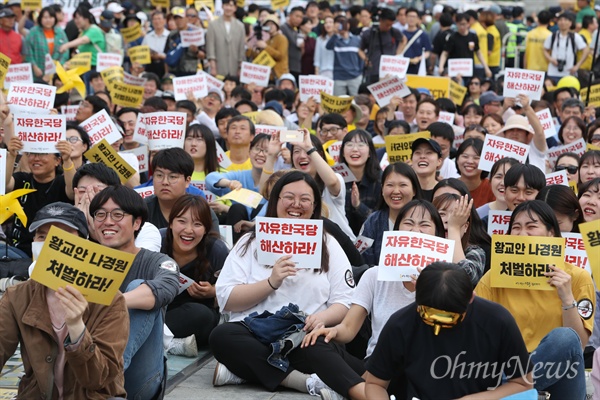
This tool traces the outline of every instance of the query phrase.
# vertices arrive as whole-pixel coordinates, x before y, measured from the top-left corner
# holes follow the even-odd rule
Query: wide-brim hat
[[[513,115],[506,120],[505,126],[501,130],[497,132],[497,136],[498,135],[512,129],[520,129],[525,131],[531,134],[535,133],[533,129],[530,125],[527,118],[524,116],[516,114],[518,115]]]

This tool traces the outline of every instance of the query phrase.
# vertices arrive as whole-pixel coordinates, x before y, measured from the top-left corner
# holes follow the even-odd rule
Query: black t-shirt
[[[18,172],[13,174],[14,182],[14,190],[23,189],[37,189],[35,192],[19,197],[19,201],[27,217],[28,224],[33,220],[38,210],[47,205],[56,202],[74,203],[67,197],[65,190],[65,182],[64,175],[57,175],[54,180],[47,183],[40,183],[36,181],[31,173]],[[31,245],[34,234],[29,232],[28,228],[23,226],[22,222],[15,217],[13,228],[11,234],[11,241],[12,245],[22,250],[31,257]]]
[[[403,38],[404,34],[395,28],[391,28],[390,31],[384,32],[377,31],[372,33],[372,28],[363,30],[361,34],[361,49],[366,52],[372,51],[368,56],[372,64],[369,73],[371,75],[378,75],[379,71],[380,59],[382,55],[396,55],[397,49]]]
[[[457,32],[454,32],[448,39],[444,47],[444,51],[448,51],[448,58],[452,59],[457,58],[473,58],[474,53],[479,50],[479,44],[477,35],[473,32],[469,31],[467,35],[464,36]],[[469,47],[469,43],[474,42],[474,47],[472,51]]]
[[[448,29],[448,30],[438,32],[438,33],[433,40],[432,45],[432,52],[440,56],[445,48],[446,42],[451,35],[454,34],[452,30]]]
[[[368,371],[378,378],[384,380],[391,380],[399,376],[393,371],[404,371],[407,381],[407,389],[406,398],[416,397],[422,399],[453,399],[494,388],[502,383],[503,373],[510,380],[527,374],[531,369],[529,362],[529,355],[515,320],[505,308],[495,303],[476,297],[469,307],[464,321],[452,328],[442,328],[436,337],[433,327],[424,323],[416,310],[416,302],[398,311],[392,315],[381,332],[377,345],[367,364]]]
[[[144,199],[148,208],[148,221],[154,225],[159,229],[168,227],[168,221],[164,217],[161,210],[158,202],[158,198],[154,195]]]

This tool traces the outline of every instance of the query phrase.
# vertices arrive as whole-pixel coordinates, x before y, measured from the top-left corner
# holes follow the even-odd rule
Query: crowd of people
[[[165,392],[167,354],[195,357],[199,348],[209,348],[217,360],[213,385],[257,383],[272,391],[281,386],[326,399],[501,398],[522,392],[548,392],[552,399],[585,399],[586,368],[592,368],[591,381],[600,397],[600,335],[594,328],[597,294],[590,272],[564,261],[545,272],[551,290],[495,288],[491,282],[490,211],[510,211],[506,235],[553,237],[579,232],[579,224],[600,220],[600,121],[597,108],[580,95],[594,69],[600,7],[592,9],[588,0],[577,0],[578,11],[550,8],[528,18],[521,7],[460,11],[440,4],[425,12],[413,8],[339,7],[324,1],[277,10],[223,0],[221,10],[180,6],[145,12],[129,1],[107,3],[96,17],[89,2],[81,2],[70,16],[57,4],[33,11],[22,9],[20,1],[9,0],[0,10],[0,52],[14,64],[31,63],[34,82],[62,87],[59,75],[46,74],[46,55],[68,68],[70,58],[79,53],[91,53],[91,70],[84,74],[85,96],[77,88],[56,95],[53,114],[67,105],[79,105],[54,153],[23,152],[7,99],[0,101],[0,115],[7,158],[5,177],[6,194],[22,189],[36,190],[18,198],[27,220],[13,217],[3,224],[2,265],[0,269],[0,366],[5,364],[20,343],[25,371],[19,386],[20,397],[159,399]],[[91,303],[71,285],[53,291],[30,278],[40,246],[52,226],[135,257],[120,290],[108,306]],[[297,268],[290,254],[268,266],[258,262],[257,217],[320,220],[323,225],[321,263],[311,269]],[[473,75],[451,78],[468,90],[461,104],[436,95],[426,86],[410,87],[406,94],[379,105],[367,86],[388,77],[379,74],[382,55],[398,55],[409,59],[408,73],[446,77],[448,59],[473,59]],[[387,231],[415,232],[454,241],[451,262],[434,262],[403,283],[377,280]],[[121,136],[112,146],[136,172],[125,183],[110,166],[86,159],[84,153],[94,145],[81,123],[100,111],[109,114]],[[175,111],[186,115],[183,146],[151,151],[133,136],[140,114]],[[138,108],[114,105],[110,88],[96,67],[100,53],[122,54],[124,71],[143,79],[143,101]],[[547,73],[541,98],[503,96],[503,67],[517,67]],[[333,95],[353,97],[347,111],[328,114],[318,98],[300,99],[300,76],[319,75],[333,80]],[[204,97],[175,101],[173,78],[196,74],[200,68],[224,82],[222,90],[212,86]],[[524,163],[508,156],[495,161],[489,173],[480,168],[487,136],[507,138],[530,149]],[[240,66],[266,52],[274,62],[268,87],[240,82]],[[412,141],[407,162],[390,162],[385,138],[427,131],[429,135]],[[243,188],[261,194],[257,207],[218,198]],[[150,47],[151,63],[142,65],[128,58],[127,49],[140,45]],[[181,31],[202,31],[203,46],[182,46]],[[547,132],[536,112],[549,109],[557,132]],[[142,36],[126,43],[120,31],[140,24]],[[548,183],[545,175],[566,170],[569,184]],[[300,136],[290,144],[281,136],[286,129]],[[180,274],[194,281],[180,291]],[[231,226],[231,240],[226,241],[220,228]],[[473,364],[501,370],[473,372]],[[149,161],[143,169],[136,155],[143,152]],[[452,116],[452,123],[442,122],[441,113]],[[278,127],[268,134],[257,128]]]

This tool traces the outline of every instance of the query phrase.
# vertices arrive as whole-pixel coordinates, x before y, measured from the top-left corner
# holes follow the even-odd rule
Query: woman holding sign
[[[364,399],[364,382],[360,375],[365,371],[361,361],[348,356],[340,346],[319,341],[314,347],[306,348],[295,347],[287,355],[274,365],[267,361],[273,352],[272,348],[258,339],[259,332],[252,332],[242,323],[251,313],[267,311],[274,313],[293,302],[306,315],[305,322],[297,328],[307,332],[322,326],[333,326],[341,322],[348,310],[354,285],[351,267],[342,249],[335,239],[325,232],[322,237],[321,262],[312,269],[296,268],[291,254],[282,256],[272,266],[259,264],[257,256],[261,248],[255,231],[242,237],[227,258],[216,284],[217,301],[222,311],[230,312],[230,322],[220,325],[213,330],[208,342],[218,362],[213,381],[213,385],[239,384],[245,381],[260,383],[269,390],[274,390],[280,385],[316,395],[320,389],[314,387],[314,380],[307,374],[316,373],[328,385],[338,392],[353,398]],[[299,222],[320,219],[322,203],[320,190],[315,180],[308,174],[294,170],[282,176],[272,189],[266,215],[271,218],[281,218],[288,223],[291,219]]]

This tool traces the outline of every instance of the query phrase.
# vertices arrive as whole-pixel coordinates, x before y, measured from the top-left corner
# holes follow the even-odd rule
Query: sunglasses
[[[563,165],[561,166],[556,166],[555,168],[555,172],[558,172],[566,169],[569,174],[573,174],[577,173],[578,169],[578,167],[576,166],[569,166]]]

